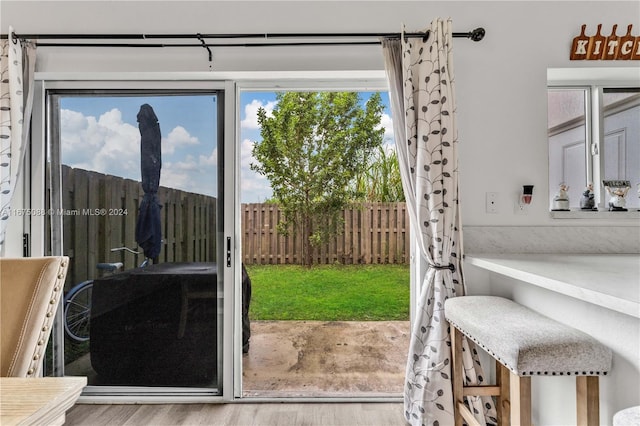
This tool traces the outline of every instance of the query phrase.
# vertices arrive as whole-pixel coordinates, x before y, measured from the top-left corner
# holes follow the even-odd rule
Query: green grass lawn
[[[310,269],[296,265],[245,265],[252,283],[252,299],[250,307],[250,319],[255,320],[299,320],[356,321],[409,320],[409,265],[317,265]]]

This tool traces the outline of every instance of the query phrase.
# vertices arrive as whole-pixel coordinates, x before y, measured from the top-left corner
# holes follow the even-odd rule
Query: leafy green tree
[[[380,95],[376,93],[363,106],[357,92],[280,92],[276,94],[277,104],[270,117],[262,107],[258,112],[258,121],[261,127],[262,141],[256,142],[252,153],[258,163],[251,164],[251,168],[269,179],[273,192],[273,197],[283,212],[284,220],[277,225],[280,233],[301,231],[303,264],[311,267],[313,260],[313,249],[337,233],[343,220],[342,213],[346,205],[355,198],[353,181],[356,175],[363,174],[373,152],[381,145],[384,131],[379,125],[383,108]]]

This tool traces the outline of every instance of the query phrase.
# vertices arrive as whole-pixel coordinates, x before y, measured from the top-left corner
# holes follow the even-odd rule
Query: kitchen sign
[[[570,56],[570,60],[640,60],[640,36],[631,36],[632,24],[628,25],[626,34],[622,36],[618,36],[616,32],[618,24],[612,26],[611,34],[607,36],[601,34],[602,24],[599,24],[595,35],[587,36],[585,33],[587,25],[582,25],[581,34],[573,39]]]

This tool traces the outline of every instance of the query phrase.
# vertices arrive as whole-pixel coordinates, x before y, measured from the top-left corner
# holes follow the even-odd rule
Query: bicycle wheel
[[[91,304],[93,281],[89,280],[81,283],[72,289],[65,298],[64,317],[64,325],[65,331],[70,338],[78,342],[84,342],[89,340]]]

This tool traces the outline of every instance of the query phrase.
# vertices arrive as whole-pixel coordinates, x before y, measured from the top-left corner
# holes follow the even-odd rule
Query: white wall
[[[486,2],[378,1],[332,2],[309,1],[163,2],[147,1],[25,2],[4,0],[1,4],[1,26],[3,34],[11,24],[17,33],[160,33],[365,32],[393,32],[405,25],[408,30],[425,29],[433,17],[451,17],[456,31],[467,31],[482,25],[487,31],[486,39],[478,44],[464,39],[456,40],[454,53],[461,155],[461,183],[463,218],[466,225],[572,225],[571,221],[550,219],[547,209],[546,72],[548,67],[626,66],[638,64],[630,61],[568,61],[572,38],[578,34],[582,24],[587,24],[590,35],[601,22],[606,35],[616,23],[625,30],[628,23],[636,24],[634,31],[640,33],[640,3],[635,1],[613,2]],[[40,48],[37,71],[52,72],[209,71],[206,51],[201,48],[130,49],[84,48]],[[356,47],[274,48],[214,48],[213,69],[217,71],[302,70],[382,70],[383,65],[379,46]],[[533,204],[528,215],[514,215],[513,203],[522,184],[535,184]],[[500,210],[498,214],[485,214],[485,195],[486,191],[499,192]],[[626,226],[637,226],[638,221],[627,222]]]

